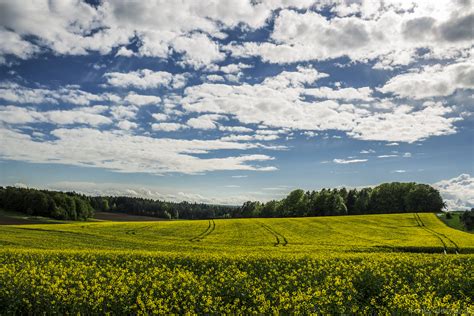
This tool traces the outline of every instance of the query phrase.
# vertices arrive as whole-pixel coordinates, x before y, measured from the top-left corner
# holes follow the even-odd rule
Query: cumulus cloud
[[[450,58],[471,47],[473,12],[468,2],[437,1],[435,6],[428,1],[339,1],[281,0],[256,2],[251,0],[233,1],[222,0],[203,3],[190,0],[163,2],[126,2],[114,0],[92,5],[82,1],[43,1],[30,2],[28,6],[14,1],[3,1],[0,16],[0,31],[4,40],[0,53],[0,61],[9,56],[25,59],[47,51],[60,55],[85,55],[91,53],[109,54],[116,50],[116,56],[166,58],[178,54],[178,64],[187,65],[197,68],[205,67],[212,68],[225,57],[220,41],[227,38],[226,31],[239,26],[246,30],[254,30],[266,27],[273,20],[270,37],[261,42],[232,43],[225,48],[237,56],[260,56],[267,62],[288,63],[311,60],[321,60],[346,56],[357,61],[378,60],[377,67],[389,68],[408,64],[419,57],[417,52],[418,48],[428,48],[430,56],[438,58]],[[319,13],[331,10],[335,15],[329,18]],[[138,46],[134,51],[128,47],[132,40]]]
[[[186,124],[191,127],[195,129],[201,129],[205,130],[216,129],[217,125],[216,120],[226,119],[226,117],[221,115],[212,114],[210,115],[204,115],[194,118],[189,119]]]
[[[5,28],[13,31],[24,40],[25,37],[35,37],[39,47],[47,47],[57,54],[78,55],[84,55],[91,51],[96,51],[104,54],[109,52],[115,46],[121,43],[126,43],[132,34],[128,32],[113,30],[105,28],[99,32],[91,34],[94,29],[104,26],[106,12],[102,6],[96,9],[92,6],[82,1],[37,1],[26,4],[8,1],[3,1],[0,17],[1,25]]]
[[[225,66],[222,66],[218,69],[222,72],[228,74],[238,73],[243,69],[252,68],[252,66],[248,64],[240,63],[236,64],[229,64]]]
[[[447,135],[455,133],[454,123],[460,119],[453,114],[451,108],[439,102],[425,102],[421,108],[409,105],[398,105],[391,103],[387,106],[378,107],[382,102],[375,100],[369,105],[361,104],[340,103],[336,100],[310,101],[305,99],[306,91],[313,89],[310,86],[319,79],[328,76],[312,68],[298,67],[296,71],[284,71],[272,77],[268,77],[260,83],[254,84],[229,85],[213,83],[206,83],[185,88],[184,96],[180,101],[185,110],[189,112],[223,114],[230,114],[244,124],[263,124],[273,127],[308,131],[337,130],[345,132],[351,137],[364,140],[374,140],[412,142],[439,135]]]
[[[454,178],[446,180],[442,180],[438,182],[434,183],[434,185],[440,192],[444,199],[447,204],[448,210],[462,210],[469,209],[474,207],[474,179],[471,175],[467,174],[462,174]]]
[[[134,106],[114,106],[110,108],[110,113],[115,120],[132,119],[136,117],[138,110],[138,108]]]
[[[13,103],[30,104],[56,104],[63,103],[75,105],[89,105],[95,102],[117,102],[121,100],[121,98],[115,94],[109,93],[94,94],[81,90],[74,86],[70,87],[64,87],[54,90],[43,88],[32,88],[23,86],[13,82],[5,81],[0,82],[0,99]]]
[[[235,57],[259,56],[265,61],[284,64],[312,60],[324,60],[348,56],[351,60],[365,62],[371,60],[377,61],[375,67],[391,69],[398,66],[407,65],[419,58],[417,49],[424,48],[430,51],[429,56],[439,58],[452,58],[470,49],[472,38],[472,6],[453,5],[450,1],[437,1],[436,5],[432,5],[428,2],[412,1],[390,1],[390,4],[383,2],[364,1],[360,4],[355,2],[349,11],[346,1],[327,2],[334,12],[345,13],[333,18],[329,18],[317,12],[310,11],[300,12],[293,10],[281,10],[275,19],[274,27],[268,42],[232,43],[226,47]]]
[[[312,5],[311,1],[304,0],[278,1],[255,3],[249,0],[239,1],[216,1],[209,3],[203,3],[190,0],[175,2],[126,2],[113,0],[93,5],[80,1],[49,1],[43,0],[25,4],[4,0],[0,14],[0,28],[3,37],[10,46],[2,45],[0,52],[0,60],[4,60],[5,56],[12,55],[22,58],[28,58],[37,53],[48,49],[56,54],[71,55],[85,55],[91,52],[97,52],[101,54],[110,54],[114,48],[118,48],[117,56],[145,56],[166,58],[174,52],[182,53],[182,62],[194,66],[201,67],[206,61],[213,62],[222,58],[217,44],[210,37],[222,39],[227,36],[220,30],[243,25],[248,28],[262,28],[275,9],[288,7],[303,8]],[[137,37],[140,45],[136,52],[124,47]],[[32,37],[36,39],[35,45],[26,39]]]
[[[378,90],[384,93],[392,93],[397,96],[414,99],[419,99],[448,96],[452,94],[458,89],[474,89],[474,64],[471,62],[463,62],[446,65],[441,65],[427,66],[421,69],[392,77],[384,86]]]
[[[149,89],[163,87],[177,89],[183,87],[186,83],[186,76],[183,74],[174,74],[164,71],[157,71],[157,72],[147,69],[141,69],[139,70],[126,73],[116,72],[111,72],[104,74],[108,84],[112,86],[125,88],[130,87],[134,87],[140,89]]]
[[[125,97],[125,101],[133,105],[140,106],[155,104],[157,104],[161,103],[161,98],[157,96],[151,95],[141,95],[134,93],[130,93]]]
[[[233,132],[244,133],[253,132],[253,129],[247,127],[241,126],[225,126],[221,125],[220,127],[219,125],[219,130],[227,132]]]
[[[165,121],[169,118],[168,115],[167,115],[163,113],[156,113],[152,114],[152,116],[155,120],[160,121]]]
[[[305,89],[305,94],[316,98],[325,99],[337,99],[350,101],[353,100],[357,100],[370,101],[374,99],[371,97],[372,89],[368,87],[358,88],[347,88],[333,89],[329,87],[322,87],[318,88]]]
[[[101,106],[77,108],[69,110],[38,111],[34,109],[15,106],[5,106],[0,108],[0,122],[14,125],[30,123],[50,123],[58,125],[85,124],[83,125],[97,126],[111,124],[112,120],[108,117],[101,114],[109,108],[107,107]]]
[[[192,34],[194,35],[175,38],[173,42],[174,49],[179,52],[184,54],[182,61],[182,63],[192,66],[194,68],[198,69],[225,59],[225,54],[220,51],[218,45],[207,36],[203,34]]]
[[[84,128],[70,129],[56,129],[51,132],[54,139],[46,141],[33,140],[30,136],[12,129],[0,127],[0,136],[2,140],[0,144],[0,156],[4,159],[18,160],[39,163],[57,163],[80,166],[104,168],[119,172],[143,172],[155,174],[159,174],[175,172],[191,174],[222,170],[238,170],[271,171],[277,169],[272,166],[255,165],[256,162],[264,163],[275,159],[269,155],[253,154],[215,158],[200,158],[194,155],[199,154],[205,154],[219,150],[248,150],[261,147],[257,144],[243,143],[218,140],[190,140],[163,138],[159,139],[145,136],[132,135],[118,131],[99,131],[95,129]],[[23,150],[28,147],[28,151]]]
[[[311,131],[306,131],[301,134],[304,135],[309,138],[312,138],[318,136],[318,133]]]
[[[0,6],[0,35],[4,44],[0,49],[0,63],[17,62],[43,54],[64,55],[99,54],[120,57],[111,69],[102,74],[107,62],[95,63],[85,80],[102,75],[93,94],[77,86],[48,86],[26,82],[12,70],[8,75],[16,81],[0,81],[0,119],[4,133],[11,140],[18,140],[17,148],[6,152],[6,156],[28,161],[58,160],[64,163],[92,165],[120,171],[143,170],[154,165],[141,154],[148,148],[136,146],[138,158],[129,153],[123,163],[114,161],[111,154],[75,157],[65,156],[61,150],[71,150],[64,143],[78,139],[73,125],[96,127],[98,135],[81,128],[91,138],[107,139],[126,148],[128,142],[150,142],[155,151],[172,132],[186,130],[185,137],[194,134],[214,138],[216,143],[233,144],[227,149],[276,148],[256,143],[291,138],[299,134],[310,138],[329,130],[355,139],[399,143],[411,143],[435,136],[454,134],[457,130],[456,123],[469,114],[461,105],[452,105],[453,96],[469,93],[474,87],[474,72],[471,61],[473,8],[460,2],[439,1],[435,3],[404,1],[326,1],[315,3],[309,0],[235,1],[213,1],[205,3],[191,0],[159,2],[136,1],[129,3],[113,0],[91,5],[82,1],[39,1],[23,4],[5,0]],[[210,159],[196,158],[189,153],[173,150],[166,159],[180,161],[175,164],[160,156],[151,173],[172,172],[194,173],[217,170],[273,170],[258,163],[268,161],[259,155],[234,156],[216,160],[216,169],[209,168]],[[332,78],[311,66],[313,60],[329,60],[335,58],[348,59],[347,65],[367,63],[377,69],[394,69],[403,65],[403,73],[396,73],[385,83],[378,83],[378,88],[364,84],[351,87],[345,82],[324,86]],[[243,34],[240,38],[228,37],[229,31],[239,27]],[[334,163],[364,162],[359,159],[335,159]],[[285,64],[269,66],[254,60],[255,55],[267,62]],[[140,57],[151,57],[155,63],[137,63]],[[84,147],[84,152],[98,148],[95,140],[89,139],[92,148]],[[181,73],[168,65],[194,69]],[[51,147],[51,155],[48,159],[41,151]],[[185,159],[196,167],[183,168]],[[137,162],[127,169],[126,164],[135,158]],[[145,64],[154,69],[140,69]],[[414,61],[417,68],[409,69]],[[245,42],[257,38],[259,42]],[[123,62],[132,67],[122,67]]]
[[[22,39],[20,35],[14,32],[8,30],[0,26],[0,38],[2,38],[2,44],[0,47],[0,64],[6,63],[6,56],[12,55],[18,58],[23,59],[27,59],[32,57],[36,53],[40,51],[39,47],[27,41]]]
[[[223,76],[214,74],[210,74],[212,75],[207,75],[206,78],[208,81],[215,82],[224,82],[225,80],[225,78]]]
[[[177,131],[179,130],[188,128],[188,126],[184,124],[178,123],[169,122],[166,122],[162,123],[156,123],[152,124],[152,129],[156,131],[161,131],[168,132]]]
[[[127,120],[124,120],[119,122],[118,121],[117,125],[120,129],[125,130],[129,130],[134,129],[138,127],[138,124],[135,123]]]

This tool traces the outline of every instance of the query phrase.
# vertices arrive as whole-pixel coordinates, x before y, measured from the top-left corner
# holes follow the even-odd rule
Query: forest
[[[444,209],[445,204],[438,190],[425,184],[391,182],[379,185],[373,188],[349,189],[344,188],[324,189],[317,191],[305,191],[298,189],[291,192],[282,200],[274,200],[264,203],[253,201],[245,202],[234,217],[292,217],[315,216],[350,215],[373,214],[381,214],[415,212],[440,212]]]
[[[350,189],[343,188],[325,189],[318,191],[305,191],[300,189],[294,190],[281,200],[272,200],[267,202],[249,201],[240,206],[217,205],[185,202],[174,202],[122,196],[88,196],[72,192],[62,192],[12,187],[0,187],[0,209],[40,216],[45,216],[65,220],[83,220],[93,217],[94,211],[100,211],[143,215],[169,219],[200,219],[223,218],[280,217],[331,216],[336,215],[375,214],[417,212],[440,212],[444,209],[445,205],[441,196],[435,188],[425,184],[392,182],[382,184],[372,188]]]
[[[23,213],[34,216],[40,216],[49,217],[62,220],[85,220],[94,216],[94,209],[90,202],[90,197],[72,192],[62,192],[13,187],[0,187],[0,209],[7,211]]]

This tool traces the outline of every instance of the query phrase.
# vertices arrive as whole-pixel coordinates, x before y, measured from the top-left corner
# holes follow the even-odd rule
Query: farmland
[[[0,312],[36,312],[47,311],[85,313],[109,311],[118,313],[165,312],[231,313],[310,312],[442,312],[447,313],[472,311],[474,292],[472,271],[474,264],[474,235],[449,228],[433,214],[426,213],[277,219],[249,219],[140,222],[80,222],[64,224],[12,225],[0,226]]]

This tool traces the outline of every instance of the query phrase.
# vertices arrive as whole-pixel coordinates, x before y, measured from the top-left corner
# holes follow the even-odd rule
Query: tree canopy
[[[0,208],[9,211],[24,213],[29,215],[50,217],[62,220],[84,220],[94,216],[94,209],[91,204],[91,198],[83,195],[72,192],[59,192],[53,191],[32,189],[28,188],[6,187],[7,188],[0,187]]]
[[[391,182],[382,184],[373,188],[351,189],[323,189],[319,191],[305,191],[298,189],[291,192],[286,197],[279,201],[273,200],[266,203],[252,202],[246,202],[242,207],[245,212],[238,213],[239,217],[288,217],[311,216],[351,215],[360,214],[396,213],[415,212],[440,212],[445,206],[442,198],[438,191],[429,185],[424,184]]]
[[[91,197],[72,192],[61,192],[12,187],[0,188],[0,209],[66,220],[84,220],[93,216],[94,211],[101,211],[151,216],[169,219],[195,219],[265,217],[292,217],[345,215],[412,212],[441,212],[445,205],[438,191],[429,185],[424,184],[392,182],[382,184],[373,188],[349,189],[344,188],[324,189],[317,191],[306,191],[299,189],[291,191],[284,199],[265,202],[255,201],[247,201],[240,206],[231,206],[184,202],[171,202],[134,197],[118,196],[101,196]]]

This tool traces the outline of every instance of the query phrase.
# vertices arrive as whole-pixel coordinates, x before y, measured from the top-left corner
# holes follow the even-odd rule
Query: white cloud
[[[329,87],[321,87],[319,88],[305,89],[305,94],[311,96],[318,98],[325,99],[338,99],[350,101],[351,100],[360,100],[369,101],[373,100],[372,95],[371,97],[372,91],[369,87],[357,88],[347,88],[333,89]]]
[[[225,80],[225,78],[219,75],[213,74],[209,75],[207,75],[206,78],[208,81],[215,82],[224,82]]]
[[[459,56],[470,49],[472,40],[472,6],[460,3],[454,4],[449,1],[439,1],[434,5],[428,1],[390,1],[390,3],[369,1],[353,4],[349,12],[345,1],[329,1],[325,3],[336,12],[346,12],[339,17],[328,18],[319,13],[310,11],[300,12],[293,10],[281,10],[276,17],[269,42],[246,42],[242,44],[232,43],[226,47],[235,57],[259,56],[265,61],[276,63],[289,63],[313,60],[324,60],[348,56],[353,61],[366,62],[370,60],[377,60],[375,68],[391,69],[403,65],[407,65],[419,58],[427,58],[431,57],[448,59]],[[419,56],[419,48],[430,50],[426,56]]]
[[[441,103],[426,102],[421,108],[416,106],[391,104],[389,107],[385,106],[379,107],[380,101],[376,100],[369,104],[357,105],[337,102],[333,100],[317,101],[307,101],[304,97],[306,90],[318,79],[327,76],[312,68],[298,67],[296,72],[284,71],[275,76],[266,78],[263,82],[251,85],[246,83],[238,85],[213,84],[209,83],[187,87],[184,92],[184,96],[180,101],[186,111],[190,112],[224,114],[231,115],[243,124],[263,124],[271,127],[310,131],[335,130],[345,132],[350,136],[357,139],[390,141],[413,142],[434,136],[454,134],[456,130],[453,124],[461,118],[453,116],[452,109]]]
[[[21,124],[32,123],[37,122],[44,119],[42,115],[36,111],[21,107],[11,106],[5,106],[0,108],[0,121],[10,124]]]
[[[217,125],[216,120],[226,119],[226,117],[221,115],[212,114],[210,115],[204,115],[194,118],[189,119],[186,124],[191,127],[195,129],[201,129],[205,130],[216,129]]]
[[[360,153],[363,154],[369,154],[374,153],[376,152],[372,149],[367,149],[369,150],[361,150]]]
[[[128,119],[132,119],[136,117],[138,110],[138,108],[134,106],[115,106],[111,107],[110,112],[113,118],[117,120]]]
[[[174,74],[164,71],[159,71],[155,72],[148,69],[140,69],[140,70],[129,72],[128,73],[114,72],[105,73],[104,76],[107,79],[107,83],[112,86],[123,87],[125,88],[129,87],[133,87],[141,89],[149,89],[163,87],[177,89],[183,87],[186,83],[186,78],[185,74]]]
[[[253,30],[265,27],[277,12],[268,42],[258,43],[232,44],[229,48],[236,55],[242,56],[257,55],[267,61],[287,63],[317,59],[336,58],[346,56],[354,60],[364,61],[378,58],[378,67],[387,68],[405,65],[418,58],[417,48],[430,48],[429,56],[437,58],[447,58],[459,55],[459,52],[470,48],[472,39],[472,9],[469,1],[436,1],[436,6],[429,1],[387,1],[381,2],[367,1],[357,2],[339,1],[277,0],[256,2],[251,0],[202,2],[193,0],[148,2],[139,1],[127,2],[112,0],[94,6],[81,1],[34,1],[27,5],[14,1],[3,2],[0,28],[4,42],[0,51],[0,61],[11,55],[25,59],[46,50],[58,55],[85,55],[91,53],[109,54],[116,48],[118,56],[141,56],[167,58],[177,51],[184,55],[176,62],[198,67],[213,67],[212,63],[224,58],[218,41],[227,37],[226,30],[239,27],[245,30]],[[307,8],[323,11],[329,9],[338,16],[329,19]],[[132,41],[139,42],[136,54],[126,48]]]
[[[94,102],[101,102],[105,101],[116,102],[120,101],[120,97],[110,93],[94,94],[81,90],[76,87],[63,87],[56,90],[52,90],[43,88],[29,88],[12,82],[4,81],[0,83],[0,98],[8,102],[27,104],[55,104],[64,103],[76,105],[89,105]]]
[[[168,122],[166,123],[156,123],[152,124],[152,129],[156,131],[164,131],[166,132],[177,131],[179,130],[188,128],[188,126],[180,123],[176,123]]]
[[[398,170],[393,170],[392,173],[406,173],[406,170],[400,169]]]
[[[348,134],[348,135],[358,139],[369,140],[381,140],[393,142],[398,141],[412,143],[416,141],[423,140],[433,136],[447,135],[454,134],[456,130],[454,123],[461,119],[458,117],[446,117],[452,113],[451,108],[447,107],[440,103],[432,103],[426,104],[423,109],[417,110],[408,106],[399,106],[389,113],[374,113],[369,116],[357,119],[358,123]]]
[[[136,123],[125,120],[123,121],[118,122],[117,126],[121,129],[124,130],[129,130],[137,128],[139,126]]]
[[[222,72],[229,74],[239,73],[242,69],[252,68],[252,66],[248,64],[240,63],[236,64],[229,64],[225,66],[222,66],[218,69]]]
[[[125,47],[120,47],[120,48],[117,52],[115,56],[131,57],[135,55],[133,51],[128,49]]]
[[[384,155],[378,155],[377,158],[391,158],[398,157],[398,155],[394,154],[386,154]]]
[[[361,163],[366,162],[369,160],[367,159],[333,159],[333,162],[337,164],[344,164]]]
[[[36,53],[40,51],[39,47],[27,41],[22,39],[21,36],[14,32],[5,29],[0,26],[0,37],[2,40],[2,45],[0,45],[0,64],[6,63],[5,57],[9,55],[13,55],[19,58],[23,59],[27,59],[32,57]]]
[[[474,207],[474,178],[467,174],[462,174],[457,177],[450,179],[446,180],[442,180],[438,182],[433,184],[440,192],[444,199],[447,204],[448,210],[462,210],[469,209]]]
[[[262,192],[239,192],[239,194],[235,194],[228,190],[223,192],[209,191],[202,191],[195,188],[196,187],[187,188],[177,191],[165,186],[151,186],[135,185],[127,183],[96,182],[74,181],[60,181],[42,186],[36,188],[44,189],[66,191],[72,191],[93,196],[121,196],[140,197],[150,199],[179,202],[183,201],[219,205],[240,205],[249,200],[269,200],[276,197],[270,191],[268,195]],[[27,187],[25,184],[19,183],[17,184]]]
[[[304,135],[309,138],[312,138],[318,136],[318,133],[311,131],[306,131],[302,133]]]
[[[232,134],[227,136],[221,137],[221,140],[226,141],[251,141],[255,140],[260,141],[267,141],[276,140],[280,138],[278,135],[257,135],[259,134],[251,135],[238,135]]]
[[[254,131],[250,128],[249,128],[242,126],[228,126],[220,125],[219,128],[219,130],[223,131],[230,132],[247,133],[252,132]]]
[[[2,6],[1,25],[6,28],[12,30],[22,38],[34,36],[38,45],[47,47],[57,54],[78,55],[84,55],[91,51],[96,51],[104,54],[109,52],[115,46],[121,43],[126,43],[133,33],[105,28],[91,35],[94,29],[105,26],[107,12],[101,7],[96,9],[82,1],[60,1],[47,3],[46,1],[35,1],[27,4],[7,1]]]
[[[203,34],[194,34],[190,36],[184,36],[174,39],[173,44],[174,49],[179,52],[184,54],[182,62],[195,68],[195,70],[225,59],[225,54],[220,51],[218,45],[207,36]]]
[[[125,132],[117,131],[100,131],[88,128],[68,129],[57,129],[50,132],[54,139],[46,141],[40,141],[34,140],[26,134],[10,129],[0,127],[0,156],[5,159],[9,159],[39,163],[57,163],[80,166],[104,168],[119,172],[142,172],[156,174],[175,172],[191,174],[222,170],[240,170],[271,171],[277,169],[272,166],[253,165],[257,162],[267,162],[274,159],[268,155],[253,154],[215,158],[197,158],[194,154],[204,154],[219,150],[247,150],[261,147],[257,144],[243,143],[218,140],[188,140],[164,138],[159,139],[145,136],[131,135]]]
[[[96,126],[111,124],[113,120],[101,114],[101,113],[108,109],[108,107],[100,106],[77,108],[70,110],[57,110],[40,112],[34,109],[15,106],[4,106],[0,108],[0,121],[14,125],[32,123],[50,123],[58,125],[85,124],[85,125]]]
[[[462,62],[446,65],[441,65],[427,66],[421,69],[392,77],[379,91],[386,93],[392,93],[397,96],[414,99],[419,99],[448,96],[452,94],[458,89],[474,89],[474,64],[471,62]]]
[[[136,1],[127,3],[113,0],[94,5],[90,5],[81,1],[57,1],[53,2],[35,1],[27,4],[9,1],[3,2],[0,28],[16,33],[11,39],[2,34],[2,39],[6,38],[13,47],[0,52],[6,54],[13,54],[24,59],[39,49],[24,39],[32,36],[40,46],[52,50],[55,54],[76,55],[83,55],[93,52],[108,54],[116,47],[121,47],[116,54],[120,56],[131,56],[132,52],[124,47],[137,37],[139,41],[138,52],[134,55],[166,58],[174,51],[183,51],[186,62],[201,63],[208,58],[202,54],[214,51],[192,43],[179,44],[179,38],[197,38],[208,35],[222,40],[227,35],[220,30],[240,26],[250,29],[260,28],[265,25],[273,10],[290,6],[297,8],[303,8],[313,5],[311,1],[305,0],[277,1],[255,3],[249,0],[237,1],[229,1],[197,2],[192,0],[148,2]],[[208,42],[197,41],[203,45]]]
[[[168,115],[167,115],[163,113],[156,113],[152,114],[152,116],[155,120],[160,121],[165,121],[169,118]]]
[[[131,92],[133,93],[129,93],[125,98],[126,99],[124,100],[133,105],[140,106],[155,104],[159,104],[161,102],[161,98],[157,96],[149,95],[141,95]]]
[[[20,182],[16,183],[12,186],[19,188],[28,188],[28,185]]]

